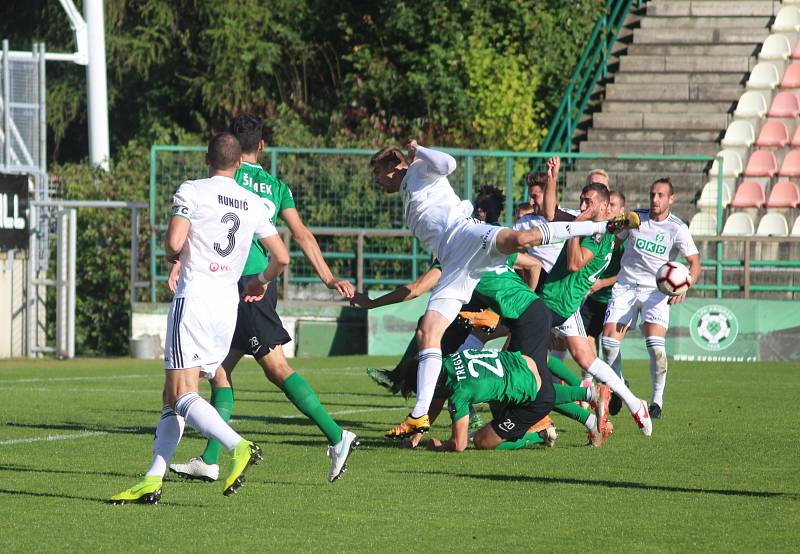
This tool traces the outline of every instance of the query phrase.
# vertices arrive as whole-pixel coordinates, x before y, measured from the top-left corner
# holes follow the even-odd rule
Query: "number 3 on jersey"
[[[223,215],[220,221],[224,224],[232,223],[228,230],[227,236],[228,242],[224,249],[219,243],[215,242],[213,246],[215,251],[221,256],[225,257],[232,253],[235,246],[235,234],[240,225],[240,218],[235,214],[230,212]]]
[[[469,373],[473,378],[478,378],[479,374],[475,369],[476,366],[482,367],[493,373],[499,377],[503,377],[503,368],[496,351],[485,351],[479,352],[466,350],[461,352],[468,361],[467,365]],[[495,363],[490,363],[485,359],[491,359]]]

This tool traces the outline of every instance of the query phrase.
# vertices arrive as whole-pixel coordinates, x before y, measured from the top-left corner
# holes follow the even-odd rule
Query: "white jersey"
[[[446,154],[418,146],[415,160],[409,167],[400,188],[407,226],[421,243],[438,258],[441,240],[446,236],[449,228],[456,222],[472,215],[472,204],[468,201],[462,201],[454,192],[447,178],[455,169],[456,165],[455,159]]]
[[[537,259],[541,264],[544,271],[549,273],[557,260],[565,244],[565,240],[553,243],[532,247],[528,250],[528,254]],[[547,223],[547,219],[539,215],[529,214],[520,218],[514,225],[514,230],[528,230],[542,225]],[[557,208],[571,216],[576,216],[580,214],[580,210]]]
[[[175,297],[228,296],[234,297],[238,295],[237,282],[242,272],[249,252],[253,237],[261,238],[278,234],[269,217],[268,211],[261,198],[240,186],[230,177],[216,176],[204,179],[185,181],[178,189],[173,198],[172,215],[187,218],[191,223],[186,241],[180,253],[181,269]]]
[[[664,220],[659,222],[651,220],[649,209],[636,210],[641,220],[640,228],[629,230],[627,244],[620,262],[620,271],[617,277],[617,282],[622,285],[646,287],[656,287],[655,274],[664,263],[677,259],[679,255],[686,257],[699,254],[687,225],[677,217],[671,214]],[[624,238],[626,234],[621,234],[619,238]]]

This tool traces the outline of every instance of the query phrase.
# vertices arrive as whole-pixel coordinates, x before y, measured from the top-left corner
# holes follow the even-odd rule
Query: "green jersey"
[[[533,401],[536,397],[538,389],[534,375],[519,352],[507,352],[472,350],[467,350],[444,357],[442,366],[445,387],[450,393],[449,399],[453,421],[469,415],[471,405],[486,402],[499,402],[518,405]]]
[[[285,209],[295,207],[291,191],[285,183],[265,171],[259,163],[251,162],[243,162],[235,174],[234,178],[239,185],[262,198],[272,222],[277,228],[277,217]],[[253,238],[249,253],[242,275],[251,275],[263,272],[268,264],[268,253],[257,239]]]
[[[610,262],[606,269],[600,274],[599,279],[606,279],[610,277],[615,276],[619,273],[620,267],[620,261],[625,248],[626,243],[622,243],[619,248],[613,250]],[[589,297],[598,302],[606,304],[610,301],[613,285],[611,285],[600,289],[591,295]]]
[[[554,312],[564,317],[569,317],[579,309],[592,284],[609,264],[612,257],[614,241],[614,234],[607,233],[580,238],[580,246],[585,248],[592,252],[594,256],[590,262],[578,270],[573,272],[567,271],[567,253],[568,245],[564,246],[542,289],[542,298],[546,305]]]
[[[515,319],[519,318],[532,302],[538,298],[537,294],[531,290],[517,273],[512,269],[518,254],[514,254],[508,258],[505,266],[488,271],[484,273],[475,289],[474,294],[478,300],[504,318]]]

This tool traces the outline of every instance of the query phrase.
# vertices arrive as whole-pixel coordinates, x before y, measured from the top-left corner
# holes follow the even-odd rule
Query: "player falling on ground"
[[[452,422],[452,435],[445,443],[433,438],[426,444],[429,450],[461,452],[466,449],[468,442],[468,414],[470,405],[488,401],[493,407],[493,419],[473,435],[473,442],[477,449],[496,449],[511,450],[542,443],[548,440],[532,429],[540,420],[535,401],[541,389],[542,379],[539,369],[532,359],[517,352],[500,352],[488,350],[465,350],[444,358],[439,392],[431,407],[431,421],[435,420],[443,405],[445,397],[449,399]],[[607,396],[603,396],[597,392],[598,386],[588,388],[556,385],[555,404],[571,404],[575,401],[601,397],[605,399],[597,403],[595,416],[601,429],[606,427]],[[421,435],[412,437],[412,447],[419,442]]]
[[[621,260],[621,268],[608,305],[601,344],[605,358],[612,367],[619,368],[621,363],[620,344],[630,326],[636,324],[639,315],[642,319],[642,327],[650,360],[650,369],[652,381],[652,397],[649,409],[653,418],[660,419],[663,406],[663,396],[668,368],[665,339],[669,321],[669,305],[684,302],[685,295],[669,298],[657,289],[655,275],[659,268],[668,261],[684,256],[688,261],[692,284],[698,280],[701,270],[698,251],[686,224],[669,212],[674,200],[674,188],[669,178],[661,178],[652,184],[650,192],[650,210],[637,210],[642,220],[641,229],[621,234],[622,238],[627,237],[627,246]]]
[[[183,182],[174,195],[172,214],[166,234],[165,253],[170,261],[181,260],[181,272],[168,316],[168,326],[165,341],[165,384],[163,393],[164,405],[156,431],[151,465],[141,482],[111,498],[111,502],[123,504],[130,502],[156,503],[161,496],[162,480],[187,423],[208,438],[217,440],[232,454],[229,473],[224,483],[223,493],[228,496],[242,486],[246,469],[262,458],[259,447],[238,435],[198,393],[199,376],[212,377],[226,354],[234,331],[239,293],[236,284],[246,260],[249,246],[255,235],[271,256],[269,265],[249,282],[245,292],[254,297],[263,295],[265,287],[282,272],[289,262],[288,252],[269,219],[265,206],[257,196],[237,185],[232,177],[240,164],[242,152],[238,141],[231,133],[219,133],[209,143],[206,162],[209,167],[209,178]]]
[[[407,146],[409,160],[396,148],[384,148],[372,158],[371,163],[376,184],[385,191],[401,193],[407,225],[417,238],[442,263],[442,276],[432,292],[427,309],[417,332],[420,362],[418,372],[417,402],[412,411],[401,424],[388,433],[399,438],[426,431],[431,427],[427,414],[441,366],[441,336],[470,296],[482,273],[489,268],[502,266],[509,254],[535,246],[572,237],[617,231],[635,225],[635,216],[607,222],[546,223],[539,227],[523,231],[495,227],[471,219],[472,207],[468,201],[461,201],[451,187],[446,177],[456,169],[455,159],[444,153],[422,147],[412,140]]]
[[[315,423],[325,436],[329,444],[328,452],[331,462],[328,479],[332,482],[338,479],[346,469],[346,464],[352,449],[358,444],[355,434],[342,428],[331,418],[308,383],[289,366],[281,346],[291,340],[276,311],[278,289],[271,285],[262,299],[256,302],[239,301],[235,332],[228,353],[212,381],[212,403],[226,421],[231,417],[233,409],[232,373],[243,354],[251,355],[260,365],[267,379],[280,388],[297,409]],[[316,240],[300,219],[289,187],[282,181],[263,170],[257,160],[258,154],[264,147],[262,136],[263,122],[251,114],[242,114],[233,119],[229,129],[242,143],[243,161],[234,178],[240,186],[258,195],[267,208],[269,220],[275,225],[279,215],[288,226],[293,236],[325,285],[346,297],[351,297],[355,291],[349,282],[335,278],[324,260]],[[221,447],[217,441],[210,440],[200,457],[193,458],[184,464],[171,464],[170,470],[185,478],[213,481],[218,478]],[[253,240],[240,282],[240,289],[250,275],[259,274],[268,263],[268,254],[258,241]]]

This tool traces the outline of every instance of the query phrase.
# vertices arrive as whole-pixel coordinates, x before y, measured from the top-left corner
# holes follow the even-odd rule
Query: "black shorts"
[[[231,344],[231,349],[242,351],[258,359],[264,356],[277,346],[290,342],[291,338],[285,329],[276,311],[277,301],[277,286],[271,282],[262,300],[255,302],[249,302],[239,301],[236,327]],[[243,277],[238,283],[240,294],[243,289]]]
[[[581,315],[587,336],[594,337],[601,337],[604,324],[605,314],[608,304],[595,300],[590,297],[586,299],[580,310]]]
[[[543,406],[534,401],[521,404],[511,404],[504,407],[490,423],[493,430],[504,440],[516,440],[522,438],[528,431],[530,427],[539,421],[550,412],[543,412]]]
[[[519,352],[533,359],[539,369],[547,367],[547,355],[551,324],[551,312],[540,298],[533,301],[518,319],[504,319],[503,321],[508,327],[511,335],[508,350]]]

